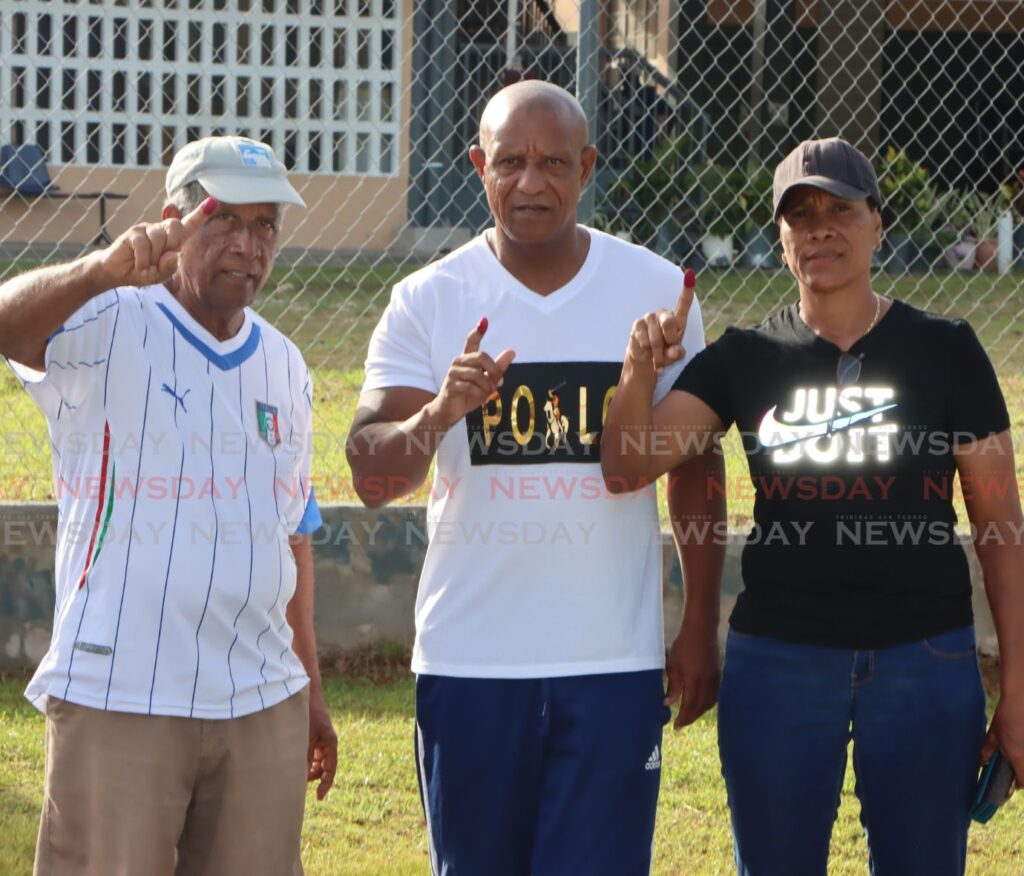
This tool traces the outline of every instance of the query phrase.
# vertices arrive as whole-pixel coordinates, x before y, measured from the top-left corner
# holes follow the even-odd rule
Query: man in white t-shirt
[[[34,872],[48,876],[125,873],[164,876],[208,873],[297,874],[306,780],[319,779],[318,797],[328,792],[336,766],[337,742],[321,693],[312,615],[313,575],[310,537],[321,521],[310,485],[312,394],[308,370],[296,346],[249,309],[274,267],[284,204],[304,205],[269,146],[243,138],[215,136],[187,144],[168,169],[163,222],[133,226],[108,247],[65,265],[34,270],[0,286],[0,349],[47,419],[51,438],[58,513],[55,615],[52,642],[25,695],[47,715],[46,790]]]
[[[716,635],[722,545],[689,546],[683,556],[688,608],[672,654],[668,696],[663,687],[660,536],[654,486],[638,495],[615,497],[605,491],[599,465],[599,432],[623,363],[623,341],[638,314],[674,306],[683,283],[679,269],[648,251],[576,223],[576,201],[596,162],[581,107],[566,91],[544,82],[523,82],[505,88],[487,105],[471,158],[486,190],[496,225],[455,252],[398,283],[369,347],[364,387],[347,449],[357,492],[367,505],[377,507],[420,487],[433,460],[436,469],[427,513],[430,541],[419,586],[413,668],[417,675],[417,762],[434,874],[505,876],[568,874],[631,876],[649,871],[660,772],[662,731],[672,701],[682,698],[679,726],[693,720],[715,701],[718,673]],[[721,463],[711,452],[673,473],[668,494],[674,517],[721,515],[722,509],[706,497],[706,476]],[[688,358],[704,346],[699,309],[694,303],[683,344]],[[667,392],[684,359],[667,368],[657,392]]]

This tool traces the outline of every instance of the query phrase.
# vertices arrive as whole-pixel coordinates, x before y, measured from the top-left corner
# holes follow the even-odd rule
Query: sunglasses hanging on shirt
[[[853,385],[857,383],[861,374],[862,362],[864,354],[852,354],[848,352],[843,352],[840,356],[837,364],[836,375],[836,383],[838,387]]]

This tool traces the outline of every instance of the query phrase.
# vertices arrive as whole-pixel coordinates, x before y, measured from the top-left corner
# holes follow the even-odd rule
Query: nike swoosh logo
[[[894,403],[811,424],[796,425],[780,422],[775,417],[777,406],[771,408],[763,418],[758,431],[758,438],[761,445],[767,449],[779,448],[811,439],[821,437],[847,429],[856,424],[896,407]]]

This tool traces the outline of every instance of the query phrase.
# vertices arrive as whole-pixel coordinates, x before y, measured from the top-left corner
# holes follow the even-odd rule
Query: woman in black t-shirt
[[[871,287],[870,261],[883,233],[877,179],[865,156],[840,139],[801,143],[776,169],[774,199],[784,258],[799,287],[799,300],[749,331],[731,329],[695,357],[664,400],[650,407],[657,370],[683,356],[679,344],[693,291],[688,281],[676,311],[648,314],[634,323],[617,392],[604,425],[600,460],[609,490],[634,489],[650,483],[735,423],[741,433],[755,493],[754,524],[742,554],[743,588],[732,615],[719,699],[719,744],[732,818],[738,871],[753,876],[824,874],[850,739],[862,812],[875,876],[958,876],[964,872],[967,830],[978,765],[1000,747],[1024,783],[1024,533],[1007,412],[992,365],[969,326],[880,296]],[[954,530],[953,483],[959,475],[996,624],[1002,659],[1002,694],[987,735],[974,638],[969,565]]]

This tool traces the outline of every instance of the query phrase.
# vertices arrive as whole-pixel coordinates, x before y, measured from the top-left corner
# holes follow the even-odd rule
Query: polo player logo
[[[568,446],[568,440],[569,426],[568,417],[562,414],[559,407],[559,397],[555,390],[559,389],[565,384],[563,383],[547,391],[548,399],[543,408],[547,421],[547,427],[545,435],[545,446],[550,450]]]
[[[511,363],[505,373],[502,386],[478,408],[467,413],[465,421],[471,465],[534,465],[576,463],[599,464],[599,435],[623,367],[620,361],[608,361]]]
[[[256,409],[258,429],[261,438],[272,448],[281,443],[278,416],[278,409],[265,403],[256,401]]]

